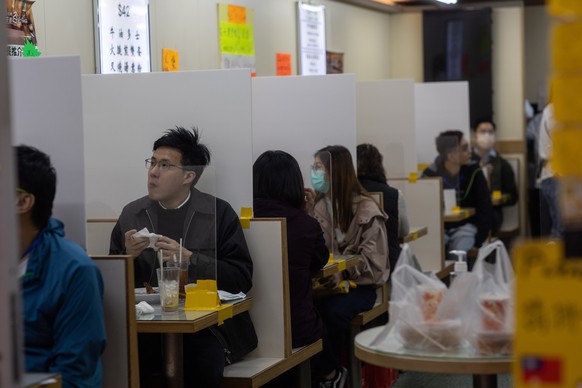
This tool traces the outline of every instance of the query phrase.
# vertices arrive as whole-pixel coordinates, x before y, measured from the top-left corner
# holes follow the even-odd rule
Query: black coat
[[[227,202],[192,188],[190,202],[183,229],[183,246],[193,252],[189,268],[189,280],[216,278],[218,289],[233,293],[247,292],[251,289],[253,265],[237,214]],[[125,206],[112,232],[110,246],[110,254],[125,254],[125,232],[132,229],[141,230],[146,226],[151,233],[157,231],[157,215],[158,203],[150,200],[147,195]],[[249,314],[246,312],[224,321],[224,324],[212,330],[225,347],[228,362],[234,362],[257,347],[257,337]],[[143,282],[158,283],[154,268],[159,267],[155,252],[151,249],[146,249],[134,261],[135,283],[136,287],[143,287]]]
[[[443,178],[443,189],[453,189],[457,190],[457,198],[460,198],[460,208],[475,208],[475,215],[467,219],[457,222],[445,222],[445,229],[455,228],[463,225],[467,223],[471,223],[477,227],[477,233],[475,237],[475,247],[480,247],[487,238],[492,228],[493,222],[493,208],[490,194],[487,182],[478,164],[474,163],[461,166],[458,176],[451,177],[445,169],[438,156],[437,160],[429,167],[423,171],[423,176],[432,177],[439,176]]]
[[[386,226],[388,238],[390,268],[394,269],[400,253],[401,249],[399,241],[399,221],[398,198],[399,195],[398,190],[388,185],[385,178],[378,174],[367,174],[358,176],[360,183],[368,192],[383,192],[383,199],[384,211],[389,217],[386,222]]]
[[[329,252],[325,244],[322,229],[316,220],[301,210],[293,207],[281,201],[270,199],[255,199],[253,209],[255,217],[279,217],[286,218],[289,276],[292,332],[292,344],[293,348],[304,346],[314,342],[322,337],[322,320],[315,308],[312,290],[312,273],[318,271],[328,262]]]
[[[509,200],[502,205],[494,206],[494,213],[493,232],[496,233],[500,228],[503,222],[503,214],[502,207],[507,206],[512,206],[516,204],[518,200],[518,191],[515,179],[515,175],[513,169],[507,160],[502,157],[498,154],[494,156],[490,157],[488,164],[491,164],[492,168],[489,184],[490,192],[499,191],[503,194],[509,194]],[[472,160],[480,164],[480,158],[478,154],[474,153],[472,155]]]

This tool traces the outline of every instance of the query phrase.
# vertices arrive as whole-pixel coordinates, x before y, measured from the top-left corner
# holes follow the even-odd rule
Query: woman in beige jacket
[[[308,192],[308,199],[312,205],[312,213],[322,226],[327,247],[336,255],[357,255],[360,259],[359,264],[342,272],[321,280],[324,286],[334,290],[342,280],[350,280],[358,286],[350,289],[348,293],[336,293],[316,303],[324,321],[326,339],[323,351],[314,362],[314,372],[324,377],[320,386],[343,386],[346,380],[346,370],[340,366],[340,358],[341,348],[345,342],[351,320],[358,314],[373,307],[376,297],[376,288],[387,281],[389,273],[387,234],[385,223],[388,217],[359,183],[354,168],[352,157],[348,149],[342,146],[328,146],[316,152],[312,169],[312,184],[316,193]]]

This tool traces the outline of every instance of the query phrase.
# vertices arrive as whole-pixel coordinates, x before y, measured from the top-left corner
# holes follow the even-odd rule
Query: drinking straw
[[[163,277],[164,279],[163,272],[163,252],[161,248],[158,252],[158,258],[160,265],[160,273],[161,271],[160,277],[163,283]]]
[[[179,265],[181,269],[182,255],[182,238],[180,238],[179,247],[180,245],[179,261]]]

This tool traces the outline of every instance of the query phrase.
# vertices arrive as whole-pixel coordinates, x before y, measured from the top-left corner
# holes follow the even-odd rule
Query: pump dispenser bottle
[[[457,260],[454,263],[454,272],[451,272],[451,282],[463,273],[467,272],[468,270],[466,258],[466,253],[465,251],[455,250],[451,250],[450,253],[457,256]]]

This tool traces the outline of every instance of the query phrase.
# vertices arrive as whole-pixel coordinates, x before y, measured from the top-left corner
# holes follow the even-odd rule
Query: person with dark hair
[[[110,254],[128,254],[135,258],[135,287],[142,287],[145,282],[157,285],[156,270],[159,266],[154,249],[148,247],[150,243],[149,238],[136,236],[137,231],[145,228],[159,236],[155,245],[156,250],[161,249],[165,260],[180,256],[189,263],[188,280],[194,282],[200,279],[215,279],[219,290],[224,290],[232,293],[247,292],[251,289],[253,265],[237,214],[226,201],[201,192],[194,187],[210,160],[210,153],[207,147],[201,143],[197,127],[190,130],[180,127],[168,130],[154,144],[152,157],[145,161],[148,172],[148,195],[134,201],[125,206],[111,234]],[[222,380],[224,365],[238,360],[257,346],[257,338],[249,313],[245,312],[225,321],[223,325],[210,328],[194,334],[184,336],[184,350],[186,361],[191,367],[186,368],[186,377],[205,387],[219,387]],[[139,370],[146,373],[162,363],[158,360]],[[155,349],[151,346],[146,346],[148,353]],[[139,360],[143,366],[150,359]],[[140,334],[140,341],[146,341],[145,337]]]
[[[511,166],[504,158],[499,155],[495,149],[495,140],[496,124],[490,119],[479,119],[474,124],[472,128],[473,134],[475,139],[475,143],[473,147],[472,160],[480,164],[482,170],[489,184],[490,193],[496,192],[509,195],[509,199],[501,205],[494,206],[492,233],[495,234],[499,231],[503,222],[503,212],[502,207],[516,205],[518,198],[518,192],[515,180],[515,175]]]
[[[357,165],[358,179],[361,185],[369,192],[381,192],[383,196],[384,211],[389,217],[386,223],[388,239],[390,267],[394,268],[399,256],[401,250],[399,238],[406,236],[409,232],[409,225],[404,198],[401,191],[390,186],[387,181],[385,170],[383,166],[383,156],[375,146],[371,144],[361,144],[357,146]]]
[[[469,251],[472,247],[479,248],[487,238],[491,230],[493,206],[487,182],[478,164],[469,162],[471,154],[469,145],[462,132],[457,130],[450,130],[440,133],[436,140],[438,155],[433,163],[423,171],[423,176],[430,177],[442,177],[443,189],[455,189],[460,208],[475,208],[475,215],[467,219],[456,222],[445,222],[445,243],[447,252],[453,250]]]
[[[286,219],[290,293],[292,340],[292,347],[302,347],[312,343],[322,337],[322,320],[315,308],[312,290],[312,274],[325,266],[330,256],[323,237],[323,233],[319,224],[316,220],[306,213],[304,185],[299,165],[293,156],[283,151],[267,151],[258,157],[253,166],[253,192],[254,204],[253,208],[255,217],[282,217]]]
[[[349,289],[349,293],[337,293],[318,302],[317,306],[322,316],[329,341],[324,342],[324,348],[321,356],[316,359],[314,368],[317,375],[323,376],[320,387],[343,387],[348,373],[340,364],[341,347],[345,344],[351,320],[358,314],[372,308],[376,299],[376,288],[386,283],[390,272],[389,252],[386,228],[387,215],[382,211],[374,200],[358,182],[351,155],[348,149],[339,145],[324,147],[315,153],[312,169],[312,184],[317,194],[313,201],[313,214],[322,227],[327,247],[336,254],[345,255],[357,255],[360,260],[357,265],[323,280],[324,287],[336,290],[342,279],[356,283],[357,287]]]
[[[104,315],[102,302],[103,286],[101,274],[98,268],[79,245],[65,238],[63,222],[51,217],[56,190],[56,173],[48,156],[35,148],[22,145],[15,148],[18,184],[16,206],[19,222],[21,260],[19,266],[23,302],[25,370],[29,372],[50,372],[62,375],[63,387],[99,387],[102,383],[101,357],[106,345]]]

